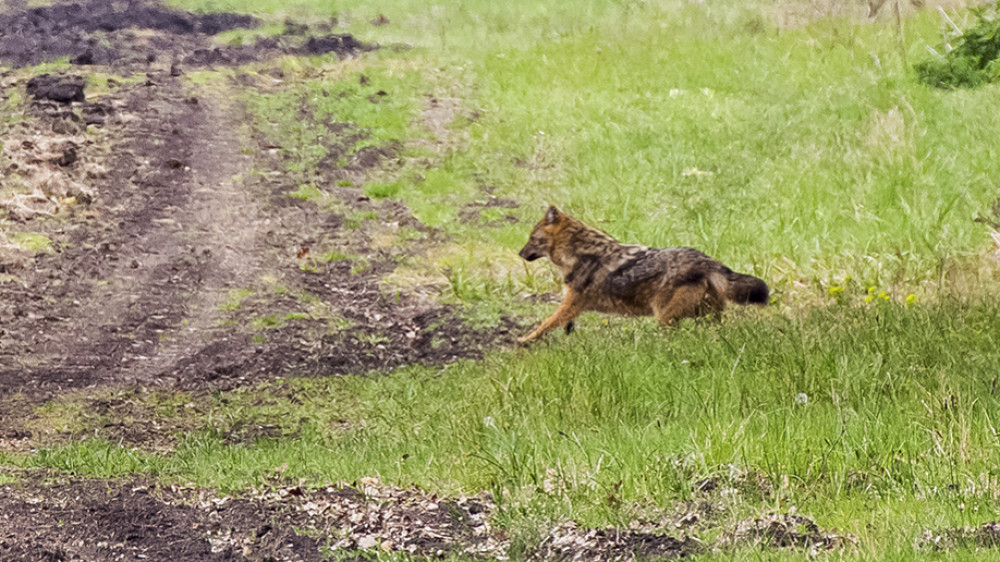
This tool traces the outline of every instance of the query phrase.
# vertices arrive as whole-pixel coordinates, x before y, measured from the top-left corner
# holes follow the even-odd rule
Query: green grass
[[[252,29],[246,29],[240,28],[224,31],[215,35],[214,38],[216,42],[225,45],[253,45],[258,39],[279,35],[285,31],[285,24],[271,23]]]
[[[402,186],[398,183],[371,183],[365,186],[363,192],[370,197],[378,199],[390,198],[396,196],[401,192]]]
[[[490,247],[492,253],[454,251],[428,267],[459,272],[475,284],[495,286],[490,298],[511,307],[519,294],[538,289],[539,267],[523,268],[514,254],[547,202],[626,241],[656,246],[694,245],[737,269],[761,275],[784,294],[805,283],[851,276],[868,286],[892,286],[898,295],[934,293],[948,276],[980,276],[990,270],[977,260],[992,245],[987,228],[970,220],[995,202],[1000,163],[987,139],[1000,124],[995,88],[946,93],[922,86],[900,59],[897,32],[892,20],[817,19],[798,28],[778,29],[773,12],[783,9],[770,2],[697,4],[674,2],[640,4],[574,3],[573,7],[523,2],[428,6],[424,1],[280,4],[263,1],[208,4],[208,8],[237,7],[271,19],[289,15],[319,21],[335,13],[347,30],[384,45],[407,43],[413,50],[381,49],[310,79],[313,67],[331,68],[324,58],[299,67],[303,78],[283,94],[248,97],[259,124],[290,157],[289,174],[309,183],[321,161],[343,168],[365,147],[400,147],[405,163],[366,184],[369,197],[402,199],[423,223],[446,230],[460,247]],[[484,198],[486,189],[523,203],[508,212],[522,221],[489,226],[457,220],[462,206]],[[939,17],[928,9],[905,21],[908,58],[914,61],[939,40]],[[458,100],[442,127],[425,125],[428,97]],[[323,145],[324,129],[354,122],[358,140],[344,148]],[[367,22],[381,12],[392,23],[377,28]],[[302,120],[303,106],[313,115]]]
[[[695,483],[710,476],[737,483],[740,473],[758,474],[773,487],[773,494],[746,494],[724,513],[732,521],[794,506],[827,528],[833,527],[859,537],[862,554],[909,552],[923,530],[972,525],[1000,518],[995,498],[1000,462],[996,414],[1000,407],[995,373],[1000,372],[998,308],[993,300],[981,304],[943,303],[905,307],[888,302],[815,308],[800,315],[758,314],[735,316],[720,323],[688,322],[666,335],[648,322],[584,318],[577,334],[528,350],[513,350],[439,369],[411,368],[383,377],[290,380],[213,395],[211,405],[194,408],[203,418],[172,453],[155,455],[95,439],[45,450],[16,462],[99,477],[140,472],[235,492],[266,484],[280,465],[285,477],[315,485],[372,475],[450,493],[486,489],[494,492],[512,529],[568,518],[594,526],[623,525],[638,513],[656,514],[694,496]],[[264,436],[234,443],[232,434],[257,426],[276,426],[281,437]]]
[[[365,148],[385,146],[400,142],[411,134],[410,120],[422,82],[417,71],[396,72],[375,65],[364,70],[365,83],[361,83],[361,73],[352,73],[340,80],[333,81],[300,79],[284,91],[263,93],[247,92],[245,97],[248,108],[255,121],[254,126],[281,151],[290,174],[302,182],[294,196],[312,200],[321,194],[321,187],[312,183],[319,165],[343,168],[351,166]],[[326,59],[319,58],[292,65],[291,76],[308,75],[313,65],[329,64]]]
[[[155,477],[158,473],[158,466],[162,464],[162,460],[154,455],[101,440],[94,439],[85,441],[77,445],[65,448],[40,450],[27,466],[43,466],[55,469],[71,475],[79,475],[98,478],[109,478],[139,473],[148,474]]]
[[[249,289],[233,289],[228,292],[224,303],[220,305],[220,309],[224,311],[233,311],[239,309],[245,299],[253,295],[253,290]]]
[[[353,257],[341,251],[337,250],[331,250],[320,255],[319,259],[321,262],[330,263],[338,261],[350,261]]]
[[[52,252],[51,241],[46,235],[40,233],[24,232],[20,233],[11,233],[6,236],[13,245],[24,251],[32,254]]]
[[[255,330],[261,331],[264,330],[280,329],[286,324],[288,319],[274,314],[270,314],[268,315],[258,316],[251,321],[251,327]]]

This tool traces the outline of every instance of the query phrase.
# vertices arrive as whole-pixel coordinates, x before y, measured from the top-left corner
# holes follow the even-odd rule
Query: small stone
[[[367,550],[375,547],[379,544],[378,539],[374,536],[370,535],[366,535],[357,540],[357,545],[359,549],[363,550]]]

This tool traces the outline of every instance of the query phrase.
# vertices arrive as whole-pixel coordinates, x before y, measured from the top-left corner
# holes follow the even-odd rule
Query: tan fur
[[[761,279],[734,272],[719,262],[692,248],[649,248],[645,246],[622,244],[604,232],[581,223],[552,206],[533,230],[528,242],[520,252],[520,256],[529,261],[547,256],[563,273],[565,296],[558,309],[535,330],[518,341],[523,343],[536,339],[561,326],[571,332],[573,320],[582,312],[594,311],[632,316],[656,316],[661,326],[669,326],[681,319],[722,312],[729,301],[745,304],[767,304],[768,288]]]

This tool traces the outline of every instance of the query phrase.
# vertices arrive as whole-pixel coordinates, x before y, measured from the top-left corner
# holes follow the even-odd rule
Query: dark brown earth
[[[676,538],[667,534],[653,532],[646,530],[618,529],[581,529],[574,523],[567,523],[553,529],[541,543],[534,558],[545,560],[574,560],[582,562],[601,562],[611,560],[652,560],[680,558],[707,551],[704,545],[695,538],[690,537]]]
[[[984,523],[977,527],[963,527],[934,530],[925,530],[922,536],[918,542],[918,546],[925,550],[932,551],[948,551],[960,548],[964,548],[977,551],[984,549],[995,549],[1000,548],[1000,521]]]
[[[369,171],[395,165],[397,146],[371,147],[350,156],[347,166],[323,165],[314,179],[336,204],[328,208],[287,195],[297,187],[285,175],[284,153],[247,128],[248,117],[234,95],[207,95],[184,83],[185,70],[268,60],[282,53],[355,57],[375,47],[331,32],[333,23],[312,27],[287,22],[285,35],[225,48],[212,42],[213,33],[257,25],[255,18],[234,14],[199,15],[169,10],[153,2],[95,0],[28,9],[8,6],[0,18],[0,66],[1,97],[23,99],[26,119],[6,129],[0,166],[0,218],[5,221],[0,237],[0,441],[31,438],[22,421],[34,406],[72,390],[86,388],[219,390],[285,376],[324,376],[381,371],[411,363],[438,363],[480,355],[485,347],[509,342],[510,319],[494,330],[469,330],[455,311],[423,297],[392,289],[379,281],[406,255],[417,255],[441,236],[417,222],[402,204],[369,200],[356,187]],[[288,492],[297,499],[260,496],[232,501],[215,497],[206,508],[191,493],[159,489],[140,483],[73,479],[37,486],[32,475],[0,489],[0,560],[285,560],[319,560],[321,548],[342,540],[341,548],[358,548],[350,532],[336,534],[332,525],[364,531],[356,540],[396,540],[402,548],[425,556],[451,550],[448,540],[398,523],[395,535],[380,528],[392,497],[376,503],[341,488],[329,493],[362,515],[374,509],[373,523],[340,521],[320,492]],[[470,514],[452,504],[436,521],[420,502],[396,512],[422,511],[421,519],[462,537],[471,536]],[[331,162],[338,162],[364,132],[342,123],[326,135]],[[14,251],[3,242],[20,232],[45,233],[53,250],[35,255]],[[79,72],[33,76],[12,69],[68,56]],[[236,72],[218,92],[261,87],[262,78]],[[86,77],[91,68],[112,75],[105,92],[91,93]],[[377,247],[372,241],[404,229],[417,241]],[[305,499],[329,506],[317,524],[301,505]],[[328,262],[313,254],[320,248],[350,257]],[[490,537],[480,529],[481,539],[463,538],[463,548]]]
[[[331,53],[346,55],[374,48],[363,44],[349,35],[330,34],[336,19],[314,28],[289,21],[282,36],[263,38],[250,45],[217,46],[210,37],[226,30],[252,28],[258,25],[258,20],[250,15],[227,13],[194,14],[166,8],[153,2],[135,1],[89,0],[85,2],[63,3],[29,9],[14,9],[0,15],[0,64],[15,67],[29,66],[67,56],[74,65],[110,65],[119,70],[138,70],[167,65],[177,71],[179,67],[233,64],[269,59],[282,54],[302,54],[313,55]]]
[[[495,508],[488,497],[439,498],[416,490],[385,486],[372,478],[350,485],[340,484],[311,491],[294,486],[279,486],[272,491],[235,498],[217,496],[208,490],[168,486],[142,481],[111,482],[95,480],[71,483],[55,481],[43,487],[32,484],[0,487],[0,503],[5,509],[0,527],[0,561],[70,560],[209,560],[213,561],[272,560],[317,561],[327,559],[322,552],[342,549],[399,551],[425,557],[459,554],[496,558],[506,546],[490,528],[489,517]]]
[[[373,558],[376,552],[406,553],[418,559],[506,559],[513,548],[510,536],[490,524],[498,509],[490,495],[442,497],[412,488],[403,489],[369,478],[309,490],[277,479],[269,489],[225,497],[208,489],[164,484],[148,480],[66,480],[52,473],[37,472],[23,475],[17,485],[0,486],[0,562],[30,560],[324,560],[329,553],[357,555],[357,561]],[[656,520],[635,522],[628,528],[586,529],[573,522],[550,524],[539,521],[541,538],[537,545],[520,545],[517,549],[525,560],[573,560],[589,562],[677,559],[751,545],[772,548],[795,548],[813,553],[854,548],[855,538],[825,531],[807,517],[789,514],[770,514],[731,525],[729,507],[740,501],[738,489],[725,486],[727,494],[704,493],[675,513],[663,515]],[[721,538],[702,541],[697,533],[704,531]],[[993,531],[986,526],[975,532],[977,537]]]
[[[197,97],[183,85],[175,63],[206,59],[214,63],[249,60],[189,47],[209,44],[209,33],[256,24],[253,18],[231,14],[193,15],[139,2],[120,4],[98,0],[86,5],[68,4],[10,13],[0,18],[0,58],[18,65],[73,53],[88,44],[111,45],[101,57],[117,73],[131,72],[136,52],[171,54],[171,60],[147,60],[146,80],[137,84],[119,83],[97,101],[86,99],[81,75],[37,76],[24,85],[8,79],[6,86],[24,90],[31,99],[30,119],[11,135],[31,154],[23,160],[93,187],[66,188],[55,195],[77,200],[56,219],[43,217],[59,210],[30,204],[6,205],[12,229],[48,233],[57,251],[35,256],[29,264],[0,264],[13,278],[0,286],[4,297],[0,309],[0,392],[43,397],[63,389],[104,384],[145,384],[222,388],[289,374],[324,375],[387,369],[409,363],[446,361],[479,354],[484,343],[497,341],[497,334],[466,330],[451,310],[384,288],[378,280],[394,268],[399,252],[420,252],[420,248],[370,249],[371,234],[381,228],[410,228],[435,237],[397,203],[374,203],[354,188],[331,187],[346,171],[329,168],[324,186],[352,212],[368,213],[370,225],[346,227],[344,214],[320,209],[316,204],[286,196],[295,187],[282,177],[282,154],[264,145],[247,148],[236,133],[247,120],[242,108],[220,96]],[[350,36],[300,37],[300,49],[354,57],[367,48]],[[394,148],[374,148],[358,154],[350,164],[355,175],[393,163]],[[349,259],[320,264],[308,254],[310,246],[333,246],[346,255],[365,257],[363,269]],[[329,136],[331,158],[359,132],[344,126]],[[53,157],[37,149],[46,136],[62,138]],[[245,48],[251,59],[267,58],[268,45]],[[254,293],[228,310],[226,306],[234,291]],[[255,87],[252,77],[234,78],[233,88]],[[279,279],[270,295],[260,288],[262,278]],[[44,50],[12,48],[31,43],[30,37],[44,43]],[[97,135],[109,137],[108,147],[88,146]],[[303,36],[309,28],[288,24],[289,29]],[[28,175],[14,163],[5,173]],[[145,29],[141,40],[129,35]]]

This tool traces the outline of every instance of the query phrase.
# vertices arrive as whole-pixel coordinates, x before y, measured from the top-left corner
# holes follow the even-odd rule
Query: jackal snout
[[[519,256],[527,261],[533,261],[544,257],[543,253],[537,249],[532,247],[531,242],[529,242],[519,251]]]
[[[533,261],[545,257],[549,257],[549,248],[551,244],[551,237],[548,229],[553,228],[559,220],[561,214],[554,206],[550,206],[545,216],[534,228],[527,243],[519,252],[519,256],[527,261]]]

